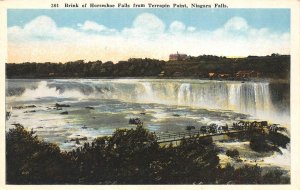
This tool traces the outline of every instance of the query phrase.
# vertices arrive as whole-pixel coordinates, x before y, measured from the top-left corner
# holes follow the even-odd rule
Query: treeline
[[[160,73],[164,66],[165,62],[157,60],[151,59],[131,59],[127,61],[121,61],[114,65],[113,62],[107,62],[103,63],[100,61],[90,62],[86,62],[86,63],[82,60],[72,62],[62,63],[52,63],[48,62],[44,63],[33,63],[11,64],[6,64],[6,76],[9,78],[44,78],[67,77],[77,78],[80,77],[82,78],[87,77],[135,77],[152,76],[156,76]]]
[[[272,78],[289,79],[290,75],[290,55],[257,56],[249,56],[245,58],[230,58],[205,55],[203,55],[205,56],[192,57],[188,60],[182,61],[175,61],[169,62],[165,65],[164,69],[166,73],[166,76],[175,76],[186,77],[190,76],[202,78],[208,78],[208,73],[228,74],[234,78],[235,74],[241,71],[253,71],[258,73],[261,75],[257,78]]]
[[[121,61],[115,64],[108,62],[102,63],[101,61],[89,62],[85,62],[82,60],[64,63],[30,63],[14,64],[12,63],[6,64],[6,76],[9,78],[47,78],[70,77],[135,77],[158,77],[162,78],[175,77],[208,78],[209,73],[224,73],[233,76],[240,71],[253,71],[259,73],[261,78],[276,78],[289,79],[290,71],[290,55],[277,55],[275,54],[271,56],[263,56],[259,57],[255,56],[251,56],[244,58],[230,58],[206,55],[195,57],[190,57],[189,59],[182,61],[168,61],[168,62],[152,59],[130,59],[127,61]]]
[[[62,151],[56,145],[39,140],[33,131],[26,131],[23,126],[17,124],[16,128],[11,129],[6,134],[6,180],[8,184],[275,184],[282,183],[286,184],[290,183],[289,177],[285,176],[282,171],[277,169],[266,172],[262,172],[262,167],[246,165],[236,168],[232,166],[220,167],[219,159],[217,155],[220,151],[215,146],[211,138],[201,139],[197,138],[193,139],[184,140],[177,146],[161,146],[157,143],[156,136],[142,127],[138,127],[130,130],[122,129],[117,130],[111,137],[100,137],[96,139],[91,143],[85,143],[83,147],[68,152]],[[236,157],[239,152],[228,152],[229,156]]]

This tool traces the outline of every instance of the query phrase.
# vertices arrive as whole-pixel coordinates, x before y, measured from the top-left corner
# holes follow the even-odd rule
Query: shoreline
[[[25,79],[45,80],[64,79],[109,79],[113,80],[118,79],[148,79],[167,80],[201,80],[222,81],[226,81],[231,82],[229,81],[240,82],[266,82],[273,83],[286,84],[290,84],[290,79],[285,79],[277,78],[278,79],[270,78],[259,78],[239,79],[212,79],[208,78],[190,77],[158,77],[152,76],[154,77],[6,77],[6,80]]]

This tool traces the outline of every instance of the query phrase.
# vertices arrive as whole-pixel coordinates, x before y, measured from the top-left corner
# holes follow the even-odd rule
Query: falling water
[[[183,106],[189,106],[195,108],[226,110],[231,110],[236,112],[250,114],[257,117],[264,118],[269,118],[275,115],[281,115],[274,108],[274,104],[271,99],[271,94],[268,83],[264,82],[253,82],[219,81],[195,80],[158,80],[132,79],[94,80],[96,79],[74,80],[46,80],[37,82],[35,88],[25,88],[24,93],[11,94],[16,91],[14,89],[18,82],[11,82],[8,86],[9,96],[18,99],[33,99],[47,97],[62,97],[79,99],[115,99],[126,102],[145,103],[152,103]]]
[[[66,141],[76,135],[82,135],[91,140],[97,136],[111,134],[116,128],[131,127],[128,123],[128,119],[134,117],[141,117],[149,130],[157,132],[177,131],[184,131],[187,124],[198,126],[214,123],[231,123],[241,118],[250,119],[261,119],[282,124],[288,127],[289,123],[289,113],[286,120],[283,124],[284,106],[288,108],[287,101],[282,101],[278,95],[275,102],[271,97],[278,92],[273,93],[268,82],[249,82],[198,80],[128,79],[68,79],[46,80],[21,80],[13,79],[7,80],[6,91],[6,110],[12,110],[12,117],[5,122],[8,131],[16,122],[26,126],[28,130],[34,129],[39,136],[50,142],[58,143],[62,149],[69,149],[78,146]],[[58,110],[53,106],[57,103],[71,105],[63,110]],[[17,106],[36,105],[32,108],[17,109]],[[68,111],[67,115],[59,114],[63,111]],[[83,125],[88,126],[87,129],[82,130]]]

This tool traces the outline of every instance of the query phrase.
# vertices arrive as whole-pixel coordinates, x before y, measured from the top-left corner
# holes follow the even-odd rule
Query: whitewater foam
[[[179,80],[172,81],[168,80],[151,80],[141,79],[137,80],[133,79],[95,80],[96,79],[88,80],[61,80],[58,79],[50,81],[40,81],[36,89],[26,88],[24,92],[21,96],[14,97],[14,99],[26,101],[31,100],[41,99],[49,97],[56,98],[72,98],[81,101],[89,99],[114,99],[127,102],[144,103],[152,103],[169,105],[186,106],[193,108],[200,108],[214,110],[231,110],[240,113],[248,114],[252,115],[254,119],[263,119],[280,121],[284,117],[284,123],[289,123],[289,116],[274,108],[274,103],[271,99],[271,94],[269,84],[265,82],[245,82],[245,83],[233,81]]]

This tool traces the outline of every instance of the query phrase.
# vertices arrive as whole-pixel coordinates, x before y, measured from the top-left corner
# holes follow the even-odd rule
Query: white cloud
[[[78,24],[78,26],[79,26],[81,30],[88,31],[94,31],[101,32],[107,30],[107,27],[104,26],[92,21],[85,21],[84,24]]]
[[[182,22],[176,20],[174,21],[170,24],[169,29],[170,33],[177,34],[178,34],[186,32],[195,32],[196,30],[196,28],[192,26],[185,27],[187,26]]]
[[[133,28],[138,29],[144,32],[156,33],[160,33],[164,32],[165,28],[165,26],[163,22],[156,16],[153,14],[147,13],[143,13],[136,17],[133,23]]]
[[[57,27],[55,22],[50,17],[44,16],[39,16],[24,26],[24,30],[32,34],[32,35],[41,36],[50,36],[53,34],[57,32]]]
[[[118,31],[114,30],[116,29],[111,29],[105,26],[92,21],[86,20],[88,21],[86,21],[82,24],[78,24],[80,30],[85,31],[98,32],[103,33],[112,34]]]
[[[240,17],[234,17],[232,18],[226,22],[224,26],[225,30],[233,30],[244,31],[248,29],[249,27],[247,22],[244,18]]]
[[[173,21],[170,25],[170,28],[169,29],[171,33],[179,33],[184,32],[186,28],[185,24],[181,22],[176,20],[177,21]]]
[[[154,15],[149,13],[143,13],[136,17],[131,26],[118,31],[93,21],[86,21],[82,24],[78,24],[78,28],[62,27],[58,27],[52,18],[45,16],[41,16],[34,19],[28,23],[23,27],[15,26],[8,28],[8,36],[9,62],[40,61],[51,61],[62,62],[80,59],[92,60],[113,61],[125,60],[131,57],[135,57],[163,59],[168,59],[168,55],[177,51],[196,56],[204,54],[232,56],[264,55],[274,53],[289,54],[290,46],[289,40],[290,36],[289,33],[282,33],[274,32],[266,28],[255,28],[249,25],[245,19],[240,17],[234,17],[229,20],[222,26],[213,31],[199,31],[193,26],[186,27],[184,23],[176,20],[171,23],[167,31],[164,22]]]
[[[158,17],[153,14],[147,13],[142,13],[135,18],[131,27],[129,28],[124,28],[121,32],[121,36],[126,40],[130,40],[130,44],[134,40],[136,40],[141,41],[135,43],[136,45],[141,43],[139,42],[146,40],[152,41],[160,36],[164,34],[165,28],[165,24]]]
[[[28,23],[24,25],[24,27],[13,26],[8,28],[8,35],[9,41],[20,42],[25,41],[23,42],[37,41],[39,42],[47,40],[64,40],[66,41],[71,39],[83,37],[83,36],[80,32],[75,30],[75,29],[64,27],[58,27],[53,19],[47,16],[39,16],[34,19]]]
[[[196,31],[196,28],[191,26],[190,25],[187,29],[187,31],[192,32]]]

